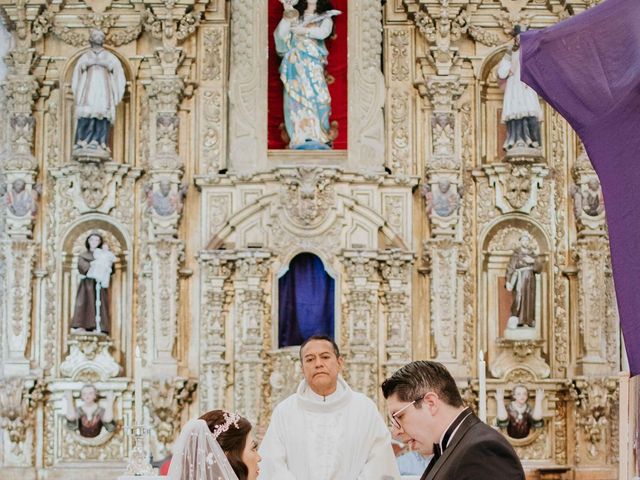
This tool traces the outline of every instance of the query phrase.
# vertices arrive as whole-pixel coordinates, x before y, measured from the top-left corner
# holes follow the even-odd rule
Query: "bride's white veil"
[[[200,419],[195,419],[189,421],[182,430],[173,450],[173,455],[168,474],[168,480],[238,480],[222,449],[214,436],[209,429],[206,422]]]

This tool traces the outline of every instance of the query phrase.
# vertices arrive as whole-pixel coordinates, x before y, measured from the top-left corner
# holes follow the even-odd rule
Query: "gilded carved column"
[[[227,319],[230,299],[232,295],[230,281],[234,265],[234,258],[226,252],[216,253],[205,252],[199,256],[203,288],[201,292],[202,301],[201,306],[200,331],[200,379],[199,400],[201,410],[206,411],[226,405],[226,393],[231,384],[230,380],[229,361],[230,353],[227,348]]]
[[[382,280],[382,299],[385,306],[386,316],[386,329],[384,375],[386,379],[394,372],[412,359],[411,310],[411,269],[413,261],[413,255],[409,253],[394,250],[386,251],[378,256]]]
[[[265,288],[270,272],[271,256],[269,252],[258,250],[238,252],[235,264],[235,274],[233,285],[235,300],[234,308],[235,312],[234,338],[235,348],[235,372],[234,405],[236,410],[241,412],[255,425],[260,419],[262,389],[264,382],[262,368],[266,337],[270,337],[270,318],[268,307],[268,295]]]
[[[376,398],[378,388],[376,360],[377,356],[376,347],[378,343],[377,324],[378,296],[380,285],[377,256],[376,252],[346,251],[343,254],[343,263],[347,277],[345,281],[346,288],[343,314],[345,318],[341,342],[347,358],[348,368],[348,380],[352,388],[363,393],[371,398]]]
[[[618,327],[617,310],[613,296],[608,294],[612,281],[603,197],[599,181],[589,162],[586,152],[581,148],[572,173],[575,184],[571,190],[573,198],[574,216],[578,232],[577,241],[574,247],[574,258],[577,264],[578,300],[578,309],[577,318],[580,338],[577,361],[581,375],[602,375],[619,367],[609,363],[609,344],[616,341],[619,334]]]
[[[35,121],[33,113],[34,104],[39,94],[39,85],[35,76],[31,74],[33,65],[36,60],[36,52],[31,46],[26,7],[20,3],[19,8],[20,15],[16,22],[16,47],[7,55],[8,74],[2,86],[8,123],[7,144],[0,146],[0,167],[3,173],[4,187],[3,210],[5,227],[0,239],[1,245],[0,256],[4,266],[2,290],[3,300],[2,351],[0,376],[25,376],[30,372],[29,359],[26,354],[31,335],[32,289],[33,273],[37,243],[32,240],[39,190],[36,184],[38,164],[33,154]]]
[[[464,276],[466,271],[468,252],[462,242],[463,235],[462,194],[462,158],[455,141],[460,112],[456,111],[456,103],[465,89],[457,75],[431,75],[421,91],[429,100],[432,108],[428,135],[431,141],[429,155],[425,163],[425,183],[422,190],[424,196],[426,213],[429,220],[430,237],[423,242],[424,259],[430,276],[429,284],[431,340],[431,353],[434,359],[444,364],[457,376],[470,374],[469,368],[465,365],[463,354],[465,340],[464,317]]]
[[[159,9],[153,20],[158,27],[153,36],[162,41],[162,46],[156,48],[151,70],[151,80],[146,86],[149,103],[149,161],[150,167],[144,189],[147,197],[148,243],[147,259],[151,264],[146,275],[148,298],[147,311],[151,312],[150,319],[152,336],[146,340],[149,349],[146,353],[147,361],[152,364],[156,373],[163,376],[177,375],[177,360],[175,356],[175,342],[178,335],[178,325],[180,278],[179,270],[184,260],[184,242],[177,237],[187,187],[181,183],[184,172],[184,164],[178,150],[180,121],[179,112],[182,100],[185,95],[185,81],[178,71],[185,57],[183,49],[177,46],[178,41],[187,37],[192,31],[182,28],[188,13],[181,17],[182,13],[177,6],[168,3],[165,9]],[[192,17],[197,25],[199,13]]]

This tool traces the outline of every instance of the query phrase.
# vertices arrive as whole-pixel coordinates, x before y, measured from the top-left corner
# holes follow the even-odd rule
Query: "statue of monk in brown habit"
[[[519,243],[510,258],[506,273],[506,289],[514,293],[511,308],[511,316],[508,322],[508,328],[523,327],[535,327],[536,274],[541,273],[542,267],[540,260],[534,251],[530,235],[522,235],[519,240]]]

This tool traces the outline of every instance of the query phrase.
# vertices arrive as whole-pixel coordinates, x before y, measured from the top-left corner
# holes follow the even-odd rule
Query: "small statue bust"
[[[66,415],[67,427],[74,431],[78,431],[82,437],[91,438],[97,437],[101,432],[103,427],[108,432],[114,431],[116,426],[113,416],[113,409],[114,397],[113,392],[109,391],[106,397],[106,407],[104,408],[98,404],[98,392],[96,388],[93,384],[86,384],[81,388],[80,397],[82,401],[82,405],[76,407],[74,403],[73,395],[71,391],[66,391],[67,410]]]
[[[19,178],[13,181],[9,190],[6,195],[6,203],[11,214],[17,217],[24,217],[28,215],[34,215],[36,211],[38,190],[37,187],[30,191],[26,187],[26,183],[23,179]]]
[[[529,394],[529,390],[525,385],[519,384],[514,387],[512,391],[512,400],[506,407],[504,400],[504,389],[500,388],[496,390],[497,412],[497,426],[506,430],[508,436],[515,439],[522,439],[528,437],[532,428],[541,428],[544,424],[542,406],[545,391],[541,388],[536,389],[535,403],[533,410],[528,402]]]

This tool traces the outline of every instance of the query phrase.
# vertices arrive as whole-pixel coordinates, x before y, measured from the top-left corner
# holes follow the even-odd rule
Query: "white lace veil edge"
[[[172,480],[238,480],[227,458],[219,444],[210,431],[205,421],[200,419],[192,419],[182,429],[180,436],[174,445],[172,458],[167,479]]]

